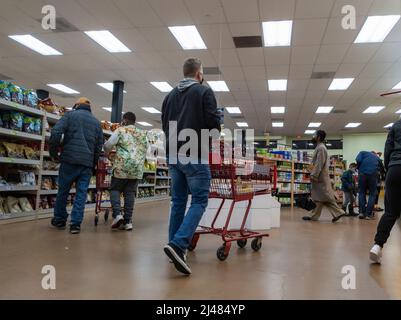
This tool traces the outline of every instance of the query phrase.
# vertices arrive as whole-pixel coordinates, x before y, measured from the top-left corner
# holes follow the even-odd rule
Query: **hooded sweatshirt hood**
[[[180,92],[182,92],[184,91],[191,86],[195,84],[199,84],[200,83],[196,80],[192,78],[184,78],[184,79],[180,81],[177,87]]]

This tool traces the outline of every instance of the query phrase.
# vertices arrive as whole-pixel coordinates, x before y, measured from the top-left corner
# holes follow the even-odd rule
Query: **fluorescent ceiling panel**
[[[97,85],[111,92],[113,92],[114,86],[114,84],[112,83],[97,83]],[[128,92],[124,90],[123,92],[126,93]]]
[[[157,109],[153,107],[142,107],[143,110],[150,113],[155,114],[160,114],[161,112]]]
[[[213,91],[218,92],[229,92],[229,89],[225,81],[220,80],[218,81],[208,81],[208,85],[212,88]]]
[[[335,90],[347,90],[354,80],[354,78],[336,78],[335,80],[334,78],[328,90],[334,91]]]
[[[46,85],[55,89],[65,93],[68,94],[77,94],[81,93],[77,91],[62,84],[48,84]]]
[[[398,84],[393,87],[393,90],[401,90],[401,80]]]
[[[43,55],[62,55],[62,53],[55,49],[49,46],[31,35],[11,35],[8,37],[31,49],[34,51]]]
[[[284,127],[284,123],[282,122],[272,122],[272,127],[276,128],[280,128]]]
[[[271,21],[263,22],[262,24],[264,40],[264,47],[291,46],[292,25],[294,23],[290,20],[285,21]]]
[[[362,112],[365,114],[375,114],[379,112],[385,108],[385,106],[371,106],[369,107],[365,110]]]
[[[152,127],[152,124],[151,124],[147,122],[138,122],[136,123],[142,126],[148,127]]]
[[[179,43],[184,50],[207,49],[207,48],[197,29],[194,25],[189,26],[174,26],[168,27],[170,31]]]
[[[269,91],[286,91],[287,89],[287,80],[285,79],[280,79],[276,80],[268,80],[268,85]]]
[[[309,123],[308,127],[311,128],[318,128],[322,125],[321,124],[320,122],[313,122]]]
[[[384,16],[369,16],[366,20],[359,33],[354,43],[372,43],[383,42],[384,40],[399,20],[401,15],[386,15]]]
[[[284,114],[285,112],[285,108],[287,107],[281,106],[272,106],[270,109],[272,114]]]
[[[248,126],[247,122],[236,122],[237,126],[240,127],[248,127]]]
[[[400,108],[397,112],[396,110],[396,114],[401,114],[401,110]]]
[[[85,31],[85,35],[86,34],[92,39],[107,50],[108,51],[112,53],[132,52],[131,51],[128,47],[127,47],[109,31],[107,30],[103,30],[99,31]]]
[[[360,123],[349,123],[344,127],[349,128],[355,128],[360,126],[362,124]]]
[[[305,130],[305,134],[312,135],[316,133],[316,130]]]
[[[105,107],[101,108],[109,112],[112,112],[112,108],[110,107]]]
[[[239,107],[227,107],[225,108],[229,114],[241,114],[241,111]]]
[[[316,111],[317,114],[327,114],[331,112],[334,107],[332,106],[319,106]]]
[[[173,89],[171,85],[169,83],[165,82],[149,82],[160,91],[163,92],[169,92]]]
[[[385,124],[384,128],[391,128],[394,124],[395,123],[390,123],[386,125]]]

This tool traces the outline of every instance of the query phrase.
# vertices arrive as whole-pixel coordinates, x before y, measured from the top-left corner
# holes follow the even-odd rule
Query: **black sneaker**
[[[365,215],[361,214],[359,214],[359,219],[365,219]]]
[[[70,233],[73,234],[79,234],[80,232],[80,226],[78,225],[70,225]]]
[[[64,221],[57,220],[56,218],[52,218],[51,223],[51,225],[57,228],[57,229],[64,230],[66,227],[66,222]]]
[[[340,214],[340,215],[332,219],[332,223],[334,223],[341,219],[342,217],[346,216],[345,212],[344,214]]]
[[[186,260],[184,252],[179,248],[173,244],[169,243],[164,247],[164,251],[169,258],[171,259],[174,264],[176,269],[180,272],[186,275],[190,275],[192,272],[185,260]]]
[[[301,218],[305,221],[310,221],[313,219],[309,216],[304,216]]]

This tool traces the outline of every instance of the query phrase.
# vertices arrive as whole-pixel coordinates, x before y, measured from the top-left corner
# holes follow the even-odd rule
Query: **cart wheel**
[[[107,222],[109,217],[109,209],[106,209],[105,211],[104,218],[105,222]]]
[[[247,243],[247,239],[239,239],[241,240],[237,240],[237,244],[239,248],[243,248],[245,247]]]
[[[260,237],[253,239],[251,243],[251,248],[256,252],[260,250],[262,246],[262,238]]]
[[[189,247],[188,246],[188,250],[192,252],[193,251],[194,251],[197,245],[197,243],[199,239],[199,234],[195,234],[193,237],[193,238]]]
[[[95,216],[95,220],[94,223],[95,221],[95,226],[99,225],[98,224],[99,219],[98,215]]]
[[[219,247],[217,251],[217,258],[221,261],[225,261],[228,256],[229,255],[225,253],[225,247],[224,245],[220,247]]]

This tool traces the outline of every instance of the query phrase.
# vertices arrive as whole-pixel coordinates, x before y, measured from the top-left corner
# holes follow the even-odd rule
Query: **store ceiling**
[[[140,121],[147,121],[160,128],[159,115],[148,114],[140,107],[160,107],[165,95],[151,85],[149,81],[166,81],[174,86],[180,79],[182,64],[186,57],[195,56],[201,58],[205,67],[220,68],[221,75],[205,75],[206,80],[225,80],[231,92],[216,93],[220,106],[241,108],[244,119],[239,120],[226,114],[226,126],[233,128],[236,121],[245,121],[260,134],[267,131],[274,135],[302,135],[310,122],[322,122],[322,128],[332,134],[347,132],[385,132],[383,126],[399,118],[395,113],[401,106],[401,94],[382,99],[379,94],[389,90],[401,81],[401,20],[382,43],[360,44],[353,43],[367,16],[376,15],[401,14],[401,4],[399,0],[185,0],[0,0],[0,73],[9,77],[17,84],[28,87],[48,89],[58,104],[72,105],[76,97],[59,95],[54,89],[46,87],[46,83],[63,83],[93,100],[96,115],[101,119],[109,119],[111,114],[100,107],[111,105],[111,94],[95,83],[125,80],[124,111],[134,111]],[[294,20],[291,47],[271,47],[236,48],[232,37],[252,36],[249,41],[255,41],[255,36],[262,36],[262,21]],[[176,25],[196,25],[208,49],[188,51],[182,49],[167,27]],[[134,52],[111,54],[86,36],[82,31],[108,29]],[[62,52],[63,56],[41,56],[7,37],[14,34],[31,34],[47,44]],[[42,5],[53,4],[66,29],[69,23],[79,31],[65,32],[43,31],[40,22]],[[311,76],[313,72],[335,73],[335,78],[356,78],[347,91],[327,91],[332,79],[318,78],[323,74]],[[357,17],[357,30],[341,29],[342,5],[355,5]],[[288,79],[287,92],[268,92],[267,79]],[[326,115],[315,115],[316,106],[333,105],[338,112]],[[375,115],[361,114],[370,105],[385,105],[386,109]],[[270,106],[287,106],[285,115],[270,115]],[[348,122],[362,122],[361,126],[354,129],[343,129]],[[284,121],[284,128],[272,128],[272,119]]]

